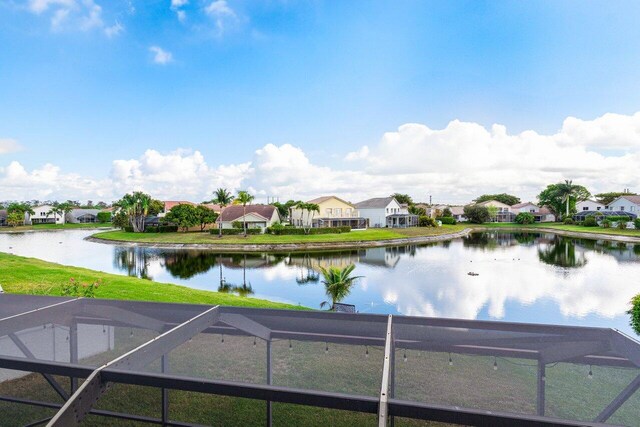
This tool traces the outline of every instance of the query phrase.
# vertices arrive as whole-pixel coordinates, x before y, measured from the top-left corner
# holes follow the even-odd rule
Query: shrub
[[[640,217],[634,220],[634,227],[639,230],[640,230]]]
[[[125,232],[131,233],[134,232],[133,227],[131,226],[126,226],[123,228]]]
[[[586,227],[595,227],[598,225],[595,217],[593,216],[587,216],[583,222],[583,224],[582,225]]]
[[[568,217],[564,219],[563,222],[566,225],[573,225],[575,223],[573,219],[569,217]]]
[[[80,297],[91,298],[95,298],[95,293],[101,284],[101,280],[99,279],[90,283],[81,283],[73,278],[70,278],[69,283],[62,285],[61,292],[63,296]]]
[[[619,220],[617,224],[617,228],[623,230],[627,228],[627,221],[621,220]]]
[[[437,223],[436,220],[428,216],[420,216],[418,220],[418,226],[421,227],[437,227]]]
[[[487,207],[475,205],[469,205],[464,207],[464,214],[468,221],[472,223],[481,224],[487,222],[491,219],[488,208]]]
[[[458,222],[455,219],[455,218],[448,216],[445,216],[441,217],[435,219],[443,224],[454,225]]]
[[[601,222],[602,227],[605,228],[610,228],[611,224],[610,220],[606,218]]]
[[[628,216],[624,215],[619,215],[621,216],[608,216],[607,219],[611,222],[615,222],[622,221],[626,222],[630,221],[630,218]]]
[[[177,232],[179,228],[177,225],[159,225],[161,226],[146,227],[144,232],[147,233],[162,233],[173,232]]]
[[[243,229],[244,227],[244,223],[240,221],[233,221],[232,223],[232,227],[235,229]]]
[[[636,295],[631,301],[632,307],[628,312],[631,318],[631,325],[636,332],[640,335],[640,295]]]
[[[222,230],[222,234],[225,235],[243,235],[244,233],[244,229],[240,228],[235,228],[227,229],[223,228]],[[247,232],[248,235],[252,235],[261,234],[262,230],[259,228],[249,228],[248,227]],[[217,229],[211,229],[208,231],[212,234],[219,234],[219,230]]]
[[[516,223],[525,225],[527,224],[531,224],[535,222],[535,218],[531,213],[525,212],[521,212],[516,215],[516,216],[514,220]]]
[[[96,217],[97,221],[100,223],[107,223],[111,221],[111,212],[99,212]]]
[[[274,224],[274,226],[270,227],[265,230],[266,233],[276,235],[302,235],[307,234],[303,228],[285,227],[282,226],[278,227]],[[351,231],[351,227],[347,226],[343,226],[341,227],[332,227],[312,228],[308,230],[308,235],[329,234],[335,234],[346,233]]]

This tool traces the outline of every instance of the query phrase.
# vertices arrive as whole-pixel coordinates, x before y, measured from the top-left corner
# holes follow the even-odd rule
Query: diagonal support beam
[[[638,375],[610,404],[596,417],[595,422],[605,422],[640,388],[640,375]]]
[[[228,313],[222,313],[218,319],[226,324],[251,335],[262,339],[268,342],[271,338],[271,330],[263,325],[254,321],[243,315]]]
[[[0,320],[0,336],[8,335],[9,333],[27,329],[45,324],[56,323],[63,323],[67,317],[69,312],[80,303],[81,299],[72,299],[30,311],[5,318]]]
[[[84,313],[102,317],[106,319],[116,319],[120,322],[124,323],[128,326],[160,332],[166,331],[166,324],[160,320],[116,307],[105,305],[86,304],[83,310]]]
[[[393,338],[392,329],[393,315],[388,315],[387,329],[385,339],[385,350],[382,375],[381,388],[379,399],[378,422],[378,427],[386,427],[389,419],[389,412],[388,403],[390,388],[392,352],[392,344]]]
[[[108,382],[103,380],[102,371],[108,368],[124,369],[130,371],[140,370],[153,361],[158,359],[206,328],[218,320],[218,305],[181,324],[104,365],[94,371],[47,425],[47,427],[74,427],[80,424],[92,407],[108,387]]]
[[[68,393],[62,388],[52,375],[45,373],[40,373],[62,399],[66,401],[69,397]],[[34,355],[29,349],[14,333],[10,333],[9,337],[20,350],[26,358],[31,359],[37,359]]]

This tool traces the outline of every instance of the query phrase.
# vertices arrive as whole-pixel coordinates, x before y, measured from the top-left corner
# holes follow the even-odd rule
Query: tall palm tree
[[[144,232],[144,222],[149,210],[152,199],[148,194],[139,191],[131,194],[125,194],[122,199],[113,204],[124,212],[128,217],[134,232]]]
[[[227,189],[223,188],[218,188],[214,193],[214,197],[212,202],[219,205],[221,209],[220,214],[220,220],[218,225],[219,231],[219,237],[222,238],[222,217],[223,211],[225,207],[232,203],[233,199],[232,195]]]
[[[351,292],[351,288],[355,281],[363,276],[351,276],[351,273],[355,270],[355,265],[351,264],[343,268],[332,266],[328,268],[320,267],[321,272],[324,279],[322,282],[325,286],[326,290],[326,294],[332,301],[325,301],[320,304],[321,308],[330,304],[330,310],[334,310],[336,304],[342,300]]]
[[[243,219],[244,237],[247,237],[246,214],[246,205],[251,203],[255,197],[246,191],[242,190],[238,192],[236,199],[238,203],[243,205]]]
[[[566,217],[569,217],[570,212],[569,211],[569,207],[571,198],[577,191],[579,187],[572,184],[572,180],[564,180],[566,182],[558,184],[558,192],[561,197],[563,202],[566,203]]]

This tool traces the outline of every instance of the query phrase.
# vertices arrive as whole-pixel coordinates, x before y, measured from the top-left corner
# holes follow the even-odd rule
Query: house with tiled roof
[[[234,222],[246,222],[248,228],[259,228],[263,230],[277,223],[281,222],[281,218],[278,209],[271,205],[255,204],[257,205],[247,205],[244,207],[241,205],[233,205],[225,207],[221,214],[215,222],[224,229],[236,228],[233,225]]]
[[[292,209],[290,221],[294,225],[298,227],[330,227],[349,226],[353,229],[366,229],[368,225],[368,220],[360,216],[359,212],[355,205],[336,196],[323,196],[307,201],[307,203],[319,205],[319,212],[310,212],[297,208]]]
[[[612,211],[619,211],[628,212],[636,215],[640,215],[640,196],[636,195],[622,195],[617,198],[613,201],[607,206],[607,210]]]

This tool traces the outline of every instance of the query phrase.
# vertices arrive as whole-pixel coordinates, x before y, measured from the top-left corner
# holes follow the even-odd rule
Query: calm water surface
[[[564,238],[550,234],[493,232],[476,234],[463,238],[437,244],[308,254],[277,254],[269,253],[242,255],[221,254],[202,250],[167,250],[106,245],[88,242],[82,239],[96,231],[66,230],[64,231],[11,234],[0,233],[0,251],[113,273],[142,277],[155,281],[176,283],[200,289],[229,292],[277,301],[316,307],[326,299],[317,266],[356,264],[355,274],[363,276],[345,302],[355,304],[360,312],[381,313],[591,326],[613,327],[633,336],[627,313],[632,295],[640,293],[640,245]]]

